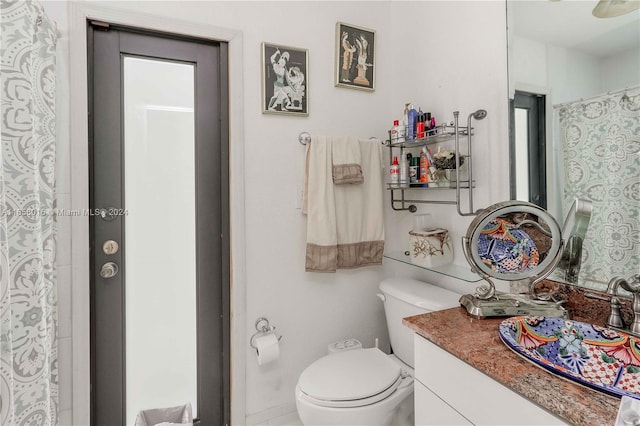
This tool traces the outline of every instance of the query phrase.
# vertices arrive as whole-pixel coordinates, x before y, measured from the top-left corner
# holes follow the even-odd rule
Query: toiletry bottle
[[[411,156],[411,154],[407,154],[406,156],[401,156],[399,168],[399,183],[402,185],[407,185],[409,182],[409,167],[408,160]]]
[[[426,150],[427,159],[429,164],[428,168],[429,180],[429,186],[431,187],[435,187],[439,186],[436,179],[437,175],[437,171],[431,150],[427,147]]]
[[[421,109],[419,109],[417,117],[416,128],[416,138],[420,139],[425,137],[425,116]]]
[[[420,174],[419,178],[420,182],[424,186],[428,186],[429,178],[429,162],[427,152],[427,148],[425,147],[421,149],[420,158]]]
[[[397,156],[394,156],[392,164],[390,168],[390,183],[393,184],[398,184],[399,182],[399,173],[400,173],[398,161]]]
[[[410,160],[409,174],[409,178],[410,184],[417,184],[419,181],[419,171],[420,165],[419,167],[420,158],[418,157],[412,157]]]
[[[417,139],[421,139],[425,137],[424,129],[425,131],[424,126],[425,122],[424,121],[420,121],[420,118],[419,118],[416,124],[416,137]]]
[[[437,128],[436,127],[436,123],[435,116],[431,116],[430,123],[430,127],[433,129]]]
[[[392,129],[392,133],[391,140],[392,143],[397,143],[404,142],[405,140],[405,128],[401,123],[400,125],[399,120],[394,120],[394,125]]]
[[[425,128],[427,131],[431,130],[431,114],[430,112],[426,112],[425,115]]]
[[[416,134],[417,112],[414,108],[412,104],[410,104],[408,114],[408,125],[406,129],[407,136],[406,137],[407,140],[414,140]]]
[[[408,140],[407,136],[409,131],[408,122],[408,115],[410,103],[407,103],[404,110],[402,119],[401,124],[404,128],[404,135],[403,133],[404,140]]]
[[[394,120],[392,129],[391,130],[390,139],[391,143],[395,143],[398,142],[399,137],[398,132],[399,124],[399,120]]]

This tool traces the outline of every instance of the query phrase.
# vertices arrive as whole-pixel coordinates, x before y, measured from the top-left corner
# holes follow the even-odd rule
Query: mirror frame
[[[465,257],[474,270],[486,280],[490,282],[487,278],[493,278],[507,281],[530,280],[530,287],[548,276],[556,266],[561,257],[564,244],[561,231],[557,221],[547,211],[536,205],[528,202],[512,200],[495,204],[483,210],[471,223],[463,240],[463,246]],[[480,236],[486,225],[491,221],[506,214],[519,212],[534,214],[548,225],[552,241],[548,254],[539,264],[532,268],[523,272],[506,274],[493,270],[484,263],[480,257],[477,249]]]

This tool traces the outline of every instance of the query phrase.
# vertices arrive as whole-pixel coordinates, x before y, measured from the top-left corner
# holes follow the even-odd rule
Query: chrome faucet
[[[617,296],[619,286],[633,295],[633,301],[632,308],[634,315],[633,323],[630,325],[629,330],[633,333],[640,334],[640,274],[636,274],[629,278],[629,281],[619,277],[611,279],[608,284],[607,293],[612,295],[611,300],[611,312],[609,317],[607,320],[607,325],[616,328],[625,328],[624,322],[620,311],[621,305],[620,301]]]

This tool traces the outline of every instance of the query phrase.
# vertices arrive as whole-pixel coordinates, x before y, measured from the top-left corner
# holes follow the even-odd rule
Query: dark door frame
[[[97,78],[94,62],[98,55],[93,55],[95,31],[119,31],[136,38],[161,38],[168,44],[183,43],[216,46],[218,65],[215,70],[218,78],[196,79],[197,94],[205,93],[204,87],[216,85],[220,108],[211,120],[201,120],[196,122],[196,189],[198,196],[196,208],[196,224],[200,237],[197,242],[198,316],[198,393],[201,424],[230,424],[230,286],[229,189],[229,153],[228,58],[227,43],[144,30],[122,26],[98,24],[95,28],[88,22],[87,31],[88,60],[89,130],[89,162],[90,212],[103,207],[93,191],[95,167],[94,159],[100,155],[96,150],[94,128],[96,113],[101,111],[103,99],[95,99],[93,78]],[[91,404],[91,424],[102,424],[96,417],[96,402],[100,392],[98,383],[100,374],[105,374],[96,364],[96,327],[101,323],[96,316],[96,282],[99,278],[94,254],[98,253],[100,240],[94,240],[94,227],[97,216],[90,216],[91,238],[91,381],[92,385]],[[204,127],[213,124],[218,126],[214,143],[206,143],[197,137],[205,131]],[[124,416],[124,359],[116,359],[116,365],[122,363],[121,393],[116,392],[115,399],[120,400],[120,411]],[[212,286],[203,285],[201,278],[217,275],[221,282],[221,287],[218,291]],[[134,46],[130,54],[166,59],[162,52],[138,51]],[[203,249],[202,245],[212,241],[219,242],[213,256],[203,254],[212,252]],[[218,167],[211,167],[205,161],[218,157]],[[217,208],[220,213],[212,223],[209,213]],[[108,326],[122,328],[124,323],[121,315],[119,321]],[[121,118],[112,113],[111,117],[121,129]],[[218,387],[209,385],[212,380],[222,384]],[[220,184],[214,187],[208,183],[217,180]],[[197,95],[195,105],[198,110],[199,103]],[[121,342],[120,352],[125,345]]]
[[[529,169],[528,179],[529,195],[529,201],[543,208],[547,209],[546,166],[546,95],[516,90],[514,99],[510,99],[509,117],[510,137],[510,199],[516,199],[516,185],[515,178],[516,174],[515,147],[515,109],[526,109],[528,114],[528,121],[529,125],[527,131],[529,143],[528,147]]]

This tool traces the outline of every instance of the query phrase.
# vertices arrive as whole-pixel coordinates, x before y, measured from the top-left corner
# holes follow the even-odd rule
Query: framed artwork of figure
[[[370,91],[375,91],[375,31],[373,30],[339,22],[336,25],[336,39],[335,86]]]
[[[262,112],[266,113],[307,116],[309,111],[308,86],[308,50],[294,47],[273,44],[262,42]]]

